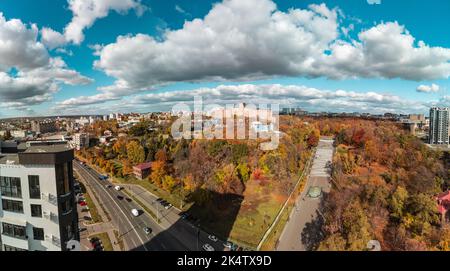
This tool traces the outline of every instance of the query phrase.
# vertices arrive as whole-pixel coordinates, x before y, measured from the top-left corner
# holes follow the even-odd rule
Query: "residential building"
[[[79,241],[78,220],[75,201],[72,162],[74,158],[74,151],[64,142],[28,142],[14,147],[10,141],[7,148],[0,147],[0,226],[1,230],[0,241],[0,250],[11,251],[57,251],[66,250],[67,242],[71,240]]]
[[[83,133],[78,133],[73,135],[73,143],[74,147],[77,151],[90,146],[89,145],[90,139],[89,134]]]
[[[430,109],[430,118],[429,139],[429,143],[435,145],[449,145],[449,130],[450,112],[448,107],[444,108],[434,107]]]
[[[148,163],[144,163],[137,165],[133,167],[133,173],[135,177],[141,180],[145,179],[146,178],[150,175],[152,163],[150,162]]]
[[[57,131],[56,124],[56,122],[54,121],[32,121],[31,124],[31,130],[34,132],[39,134],[52,133]]]

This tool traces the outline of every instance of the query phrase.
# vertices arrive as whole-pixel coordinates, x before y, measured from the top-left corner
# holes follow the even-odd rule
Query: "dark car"
[[[128,202],[132,202],[132,199],[128,198],[124,199]]]
[[[117,195],[117,199],[122,200],[125,198],[123,196]]]
[[[158,198],[157,200],[156,198],[156,202],[160,202],[164,200],[162,198]]]

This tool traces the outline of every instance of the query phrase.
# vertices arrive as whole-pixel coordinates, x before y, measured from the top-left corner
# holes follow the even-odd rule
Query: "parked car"
[[[140,213],[137,209],[132,209],[131,212],[133,216],[138,217]]]
[[[152,233],[152,229],[148,227],[144,227],[144,229],[143,229],[145,234],[147,234],[148,235]]]
[[[170,204],[168,204],[163,207],[167,210],[171,208],[173,206]]]
[[[80,203],[79,201],[79,205],[83,207],[88,205],[87,204],[85,201],[81,201]]]
[[[121,191],[122,189],[122,187],[120,186],[115,186],[115,190],[117,191]]]
[[[209,235],[208,238],[210,240],[214,242],[217,242],[218,240],[218,238],[217,237],[213,235]]]
[[[124,199],[128,202],[132,202],[132,199],[128,198]]]
[[[215,249],[209,244],[204,244],[203,246],[203,250],[208,251],[215,251]]]
[[[112,185],[109,184],[104,187],[108,188],[112,188]]]
[[[157,200],[156,198],[156,202],[160,202],[164,200],[162,198],[158,198]]]
[[[122,200],[124,199],[124,197],[120,195],[117,195],[117,199]]]

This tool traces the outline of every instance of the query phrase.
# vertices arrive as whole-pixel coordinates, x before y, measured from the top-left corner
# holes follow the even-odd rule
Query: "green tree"
[[[131,141],[130,143],[126,145],[127,152],[127,156],[129,160],[133,162],[135,164],[141,163],[145,161],[145,152],[143,147],[135,141]]]
[[[392,195],[389,201],[389,208],[391,217],[399,221],[402,219],[406,203],[408,199],[408,191],[404,188],[402,186],[398,186],[395,191]]]

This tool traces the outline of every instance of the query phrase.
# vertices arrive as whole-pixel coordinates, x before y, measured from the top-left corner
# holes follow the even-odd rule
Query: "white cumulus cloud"
[[[90,83],[92,80],[67,67],[66,63],[60,58],[54,58],[50,56],[46,48],[38,39],[38,35],[39,31],[36,25],[29,26],[17,19],[7,20],[0,12],[0,106],[8,107],[21,108],[45,102],[51,99],[53,94],[59,90],[60,84],[64,84],[77,85]]]
[[[433,85],[421,85],[417,87],[417,92],[428,93],[439,92],[440,88],[440,86],[436,84],[431,84]]]
[[[204,18],[187,21],[180,30],[166,30],[162,40],[157,40],[151,36],[144,34],[118,37],[116,42],[102,47],[97,53],[99,57],[94,66],[117,80],[114,85],[101,88],[101,91],[118,95],[134,93],[160,85],[178,82],[188,82],[223,80],[246,80],[280,76],[323,77],[334,79],[357,78],[399,78],[409,80],[431,80],[450,77],[450,48],[430,47],[422,41],[417,42],[405,27],[395,22],[382,23],[359,33],[357,40],[345,41],[339,38],[344,35],[339,24],[341,12],[337,9],[331,9],[324,4],[318,5],[310,5],[308,9],[291,9],[286,12],[280,11],[272,0],[225,0],[214,6]]]

